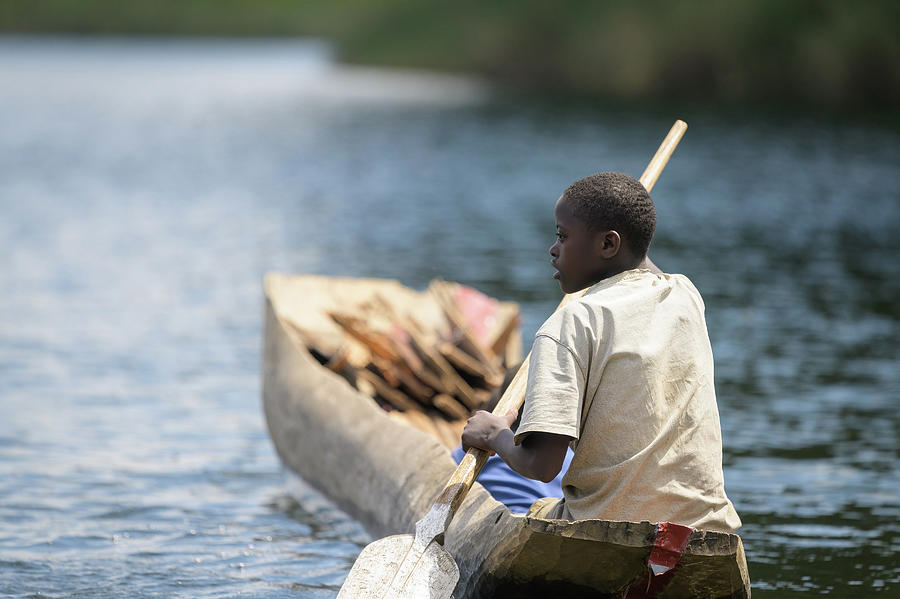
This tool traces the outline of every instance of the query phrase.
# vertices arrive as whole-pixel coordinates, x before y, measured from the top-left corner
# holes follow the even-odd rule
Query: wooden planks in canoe
[[[311,357],[300,331],[311,331],[337,344],[337,332],[325,313],[368,298],[387,298],[398,313],[414,314],[424,328],[447,326],[446,317],[430,294],[412,291],[393,281],[270,274],[265,279],[266,309],[263,385],[263,406],[273,444],[286,465],[378,537],[411,531],[455,468],[446,445],[438,441],[439,431],[426,432],[408,421],[388,413],[338,374]],[[637,582],[648,576],[648,560],[656,540],[657,524],[594,520],[575,522],[535,519],[513,514],[476,483],[449,527],[444,544],[460,568],[460,580],[453,597],[543,597],[550,593],[566,592],[567,597],[624,597]],[[691,533],[677,567],[668,575],[660,597],[741,598],[751,594],[742,544],[739,535],[695,530]]]

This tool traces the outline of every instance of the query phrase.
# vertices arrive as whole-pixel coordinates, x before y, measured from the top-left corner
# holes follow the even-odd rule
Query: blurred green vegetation
[[[538,93],[620,101],[681,101],[728,105],[789,105],[817,110],[896,111],[900,101],[900,5],[897,0],[722,0],[716,2],[647,0],[641,2],[617,0],[456,0],[452,2],[433,0],[305,0],[4,0],[0,5],[0,30],[19,33],[142,34],[241,36],[320,36],[334,41],[340,58],[346,62],[423,68],[476,73],[517,89]]]

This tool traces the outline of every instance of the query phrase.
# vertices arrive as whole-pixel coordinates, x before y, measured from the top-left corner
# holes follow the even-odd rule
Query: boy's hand
[[[501,431],[509,429],[516,419],[517,411],[512,409],[504,416],[497,416],[482,410],[478,410],[469,418],[462,434],[462,446],[465,451],[472,447],[494,452],[493,442]]]

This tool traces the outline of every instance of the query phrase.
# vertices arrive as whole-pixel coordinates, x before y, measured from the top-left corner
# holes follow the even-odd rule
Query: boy
[[[555,208],[557,239],[549,252],[563,293],[588,290],[552,315],[536,333],[529,365],[528,387],[521,423],[515,434],[509,427],[516,417],[514,412],[500,418],[479,410],[467,423],[462,443],[495,452],[513,469],[527,477],[549,482],[560,470],[568,444],[576,451],[563,481],[563,500],[537,502],[529,514],[546,518],[670,522],[729,533],[740,526],[740,520],[724,491],[721,461],[721,434],[713,384],[713,362],[699,293],[685,276],[663,274],[646,257],[657,220],[651,198],[639,181],[620,173],[599,173],[574,182],[560,197]]]

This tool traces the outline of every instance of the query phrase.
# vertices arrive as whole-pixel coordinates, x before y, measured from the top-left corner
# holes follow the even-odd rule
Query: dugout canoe
[[[298,331],[333,327],[324,313],[331,307],[378,297],[421,316],[421,322],[430,322],[439,311],[428,294],[411,290],[394,281],[268,274],[265,279],[265,328],[263,374],[263,407],[271,438],[284,464],[362,525],[375,537],[412,532],[416,521],[425,514],[455,467],[447,446],[433,436],[385,412],[375,402],[312,357]],[[515,516],[476,482],[447,530],[444,544],[460,568],[460,580],[453,597],[545,597],[550,593],[565,593],[567,597],[749,598],[749,580],[741,537],[735,534],[693,530],[674,569],[660,577],[651,576],[648,562],[658,536],[656,523],[591,520],[572,522]]]

